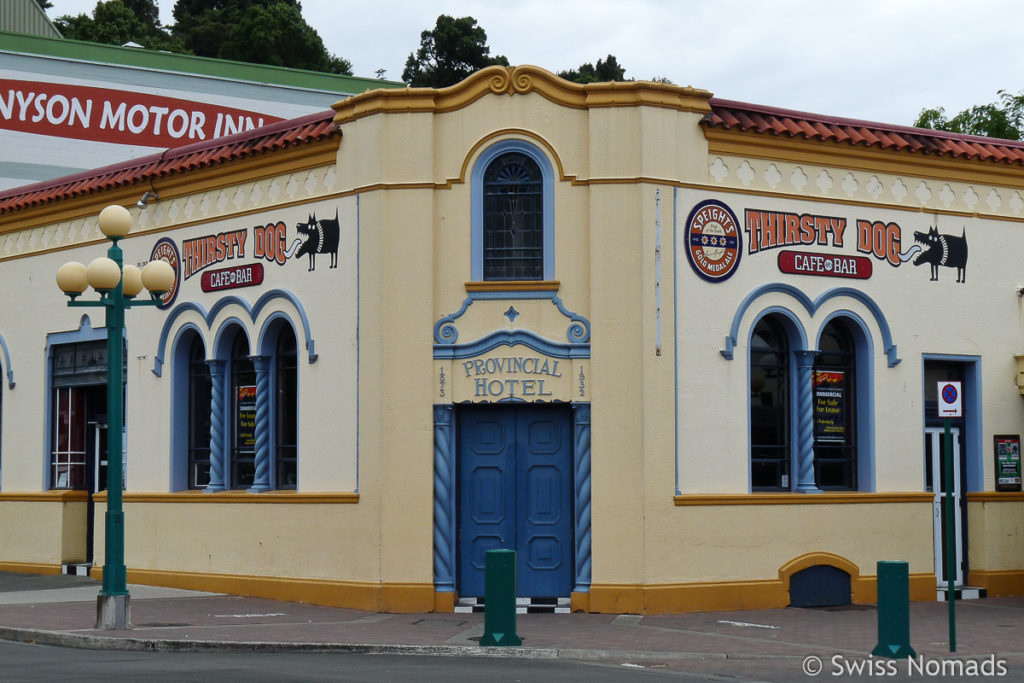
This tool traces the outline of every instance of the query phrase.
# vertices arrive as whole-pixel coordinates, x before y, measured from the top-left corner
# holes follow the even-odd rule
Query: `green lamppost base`
[[[96,630],[124,630],[131,629],[130,616],[130,595],[108,595],[100,594],[97,598],[97,613]]]

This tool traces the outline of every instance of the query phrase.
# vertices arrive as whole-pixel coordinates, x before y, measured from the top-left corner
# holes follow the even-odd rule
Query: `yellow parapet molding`
[[[477,71],[459,83],[445,88],[375,89],[343,100],[333,105],[335,112],[334,122],[339,125],[367,116],[384,113],[440,113],[458,110],[487,95],[517,95],[535,93],[559,105],[581,109],[610,107],[653,106],[703,114],[710,113],[710,91],[650,81],[632,81],[593,83],[584,85],[567,81],[540,67],[523,65],[514,67],[493,66]]]

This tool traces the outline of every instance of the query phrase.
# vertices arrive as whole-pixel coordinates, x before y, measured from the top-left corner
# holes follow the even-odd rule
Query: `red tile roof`
[[[219,138],[170,149],[163,152],[26,186],[0,191],[0,214],[28,207],[146,181],[156,178],[281,149],[291,146],[322,140],[340,134],[333,122],[334,110],[328,110]]]
[[[716,98],[710,98],[711,111],[702,122],[705,127],[745,131],[774,135],[917,153],[1013,164],[1024,165],[1024,142],[958,134],[941,131],[834,117],[744,103]]]

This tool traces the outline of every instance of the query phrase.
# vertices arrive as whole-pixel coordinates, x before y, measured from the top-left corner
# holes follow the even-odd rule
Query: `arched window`
[[[211,379],[210,370],[205,358],[205,346],[198,334],[193,334],[188,356],[188,432],[187,443],[188,477],[187,486],[191,489],[206,488],[210,481]]]
[[[236,489],[252,487],[255,477],[256,417],[256,404],[257,396],[256,375],[253,363],[249,355],[249,344],[245,334],[238,330],[235,335],[231,348],[230,365],[228,371],[231,382],[231,441],[229,453],[230,461],[229,471],[230,475],[228,488]]]
[[[275,374],[275,398],[274,403],[275,425],[275,481],[277,489],[295,489],[297,485],[297,444],[298,440],[297,383],[297,348],[295,334],[291,327],[285,324],[280,326],[274,358]]]
[[[522,140],[503,140],[487,148],[476,161],[472,175],[471,225],[472,279],[476,281],[535,281],[554,280],[554,177],[550,160],[537,146]]]
[[[541,172],[537,163],[525,154],[509,151],[490,162],[484,175],[483,192],[483,280],[539,280],[543,278],[544,251],[543,238],[543,193]]]
[[[790,362],[789,344],[783,327],[771,314],[761,319],[752,331],[750,348],[750,412],[751,446],[751,486],[753,490],[789,490],[791,477]]]
[[[814,462],[815,482],[820,489],[858,489],[857,436],[857,371],[856,348],[853,337],[846,323],[839,318],[826,323],[819,340],[819,352],[816,358],[812,376],[814,412]]]

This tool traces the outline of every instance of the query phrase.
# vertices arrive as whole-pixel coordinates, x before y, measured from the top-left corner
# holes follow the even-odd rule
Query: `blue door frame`
[[[484,554],[492,548],[517,550],[517,594],[522,597],[562,597],[570,595],[573,588],[573,437],[571,409],[567,406],[505,405],[464,407],[458,412],[458,593],[467,598],[484,596]]]

